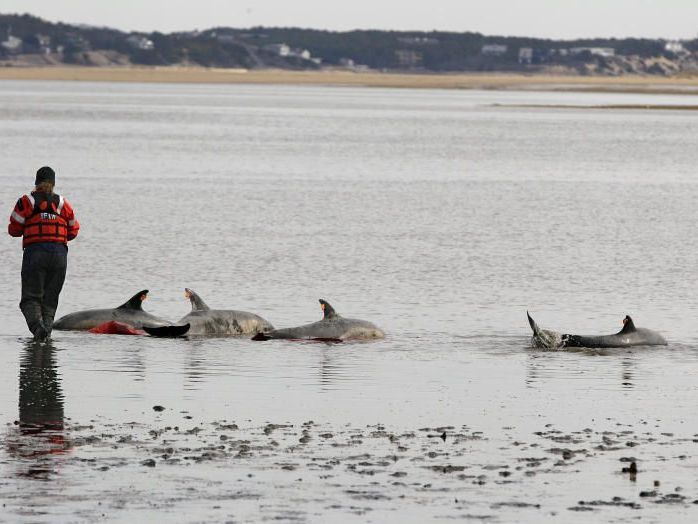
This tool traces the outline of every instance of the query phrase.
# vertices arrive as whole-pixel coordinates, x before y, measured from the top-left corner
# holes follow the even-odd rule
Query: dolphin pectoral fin
[[[117,308],[115,309],[121,309],[142,310],[142,303],[147,297],[149,290],[145,289],[147,290],[142,290],[137,293],[126,302]]]
[[[150,335],[154,337],[167,338],[172,338],[184,336],[188,332],[190,328],[190,324],[188,323],[184,325],[174,325],[155,327],[151,327],[143,326],[144,331]]]
[[[264,333],[261,332],[256,334],[250,339],[253,341],[266,341],[271,339],[272,337]]]

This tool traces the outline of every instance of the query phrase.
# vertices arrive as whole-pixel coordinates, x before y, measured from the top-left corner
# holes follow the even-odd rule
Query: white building
[[[519,64],[532,64],[533,58],[533,49],[529,47],[519,49],[518,60]]]
[[[615,56],[615,49],[611,48],[584,47],[576,47],[574,48],[570,48],[569,51],[571,55],[578,55],[587,52],[593,56],[606,57],[611,57]]]
[[[289,56],[291,53],[291,47],[284,43],[279,44],[274,44],[264,45],[263,49],[283,57]]]
[[[397,41],[404,44],[413,45],[434,45],[439,43],[438,39],[426,37],[412,36],[407,37],[398,37]]]
[[[293,56],[306,60],[311,60],[311,54],[309,50],[305,49],[293,49],[290,55]]]
[[[145,37],[137,35],[130,35],[126,40],[128,44],[132,47],[136,49],[145,50],[154,50],[154,43],[149,39]]]
[[[51,37],[44,35],[36,35],[37,40],[39,48],[39,52],[45,54],[51,54]]]
[[[490,44],[486,45],[483,45],[481,49],[481,54],[487,56],[501,56],[505,54],[508,49],[508,45],[494,44]]]
[[[395,55],[399,65],[402,67],[412,68],[421,65],[422,60],[423,56],[421,52],[419,52],[412,50],[396,50]]]
[[[682,43],[678,41],[669,41],[665,43],[665,51],[670,52],[677,54],[681,53],[685,51],[685,49]]]
[[[21,39],[11,35],[9,35],[6,41],[1,42],[0,44],[5,51],[9,53],[17,53],[21,52],[22,45],[22,41]]]

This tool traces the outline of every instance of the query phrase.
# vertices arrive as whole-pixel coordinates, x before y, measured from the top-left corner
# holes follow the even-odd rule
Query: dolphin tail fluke
[[[144,331],[150,335],[155,337],[166,338],[172,338],[184,336],[188,332],[190,328],[190,324],[188,323],[183,325],[175,325],[156,327],[149,327],[145,326],[143,327]]]
[[[272,337],[264,333],[261,332],[256,334],[251,338],[251,340],[256,341],[266,341],[271,339]]]
[[[539,333],[539,328],[534,320],[533,320],[528,311],[527,312],[527,317],[532,330],[534,334],[534,335]]]
[[[532,343],[533,347],[548,349],[558,349],[564,347],[567,335],[562,335],[556,332],[548,330],[542,330],[533,319],[527,310],[527,317],[533,333]]]

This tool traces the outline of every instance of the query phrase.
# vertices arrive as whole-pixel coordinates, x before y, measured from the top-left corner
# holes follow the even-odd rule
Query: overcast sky
[[[218,26],[244,27],[257,26],[288,26],[336,30],[369,29],[473,31],[494,35],[511,35],[569,39],[581,37],[642,37],[676,39],[698,37],[698,0],[431,0],[425,1],[403,0],[0,0],[0,13],[29,13],[53,21],[108,26],[124,30],[172,32],[180,30],[203,29]]]

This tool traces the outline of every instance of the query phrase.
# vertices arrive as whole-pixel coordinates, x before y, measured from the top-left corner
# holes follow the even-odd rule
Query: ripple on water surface
[[[244,86],[180,86],[6,82],[0,85],[0,136],[6,151],[0,193],[7,209],[30,183],[26,161],[39,150],[58,167],[60,188],[75,206],[84,232],[71,246],[68,278],[58,314],[93,307],[117,306],[144,286],[152,291],[145,309],[174,322],[189,311],[182,290],[192,286],[211,306],[255,311],[281,328],[318,320],[317,298],[327,298],[342,315],[372,320],[389,335],[372,344],[305,344],[220,338],[177,340],[57,333],[52,346],[36,352],[23,338],[26,331],[18,309],[20,253],[16,239],[0,236],[5,268],[0,277],[7,300],[0,303],[0,411],[7,425],[0,460],[0,495],[13,517],[29,520],[96,520],[102,512],[131,521],[187,514],[194,520],[258,519],[424,521],[438,517],[537,522],[553,513],[564,520],[687,520],[695,486],[695,375],[698,368],[698,338],[691,320],[698,312],[695,167],[698,120],[682,112],[496,107],[492,104],[604,105],[657,102],[644,96]],[[552,328],[582,333],[611,333],[627,313],[641,326],[661,331],[670,346],[628,350],[544,352],[530,348],[526,309]],[[639,474],[634,482],[622,473],[621,459],[636,459]]]

